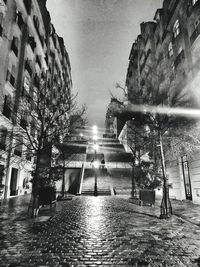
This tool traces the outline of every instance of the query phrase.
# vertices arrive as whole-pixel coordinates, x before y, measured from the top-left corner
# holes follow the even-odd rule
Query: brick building
[[[0,0],[0,86],[0,167],[1,171],[0,184],[5,184],[4,196],[5,198],[16,195],[23,194],[29,190],[26,183],[30,177],[30,173],[32,168],[33,158],[29,155],[25,155],[26,147],[21,144],[16,144],[12,137],[12,129],[16,129],[16,127],[23,127],[29,118],[26,116],[17,116],[20,106],[20,102],[23,102],[24,97],[29,97],[35,100],[34,89],[40,87],[42,82],[46,82],[48,89],[48,95],[44,96],[50,98],[54,104],[59,102],[60,97],[66,99],[71,92],[72,83],[71,76],[71,69],[68,54],[64,45],[63,39],[57,35],[46,7],[46,1],[42,0]],[[33,120],[31,123],[32,126],[30,130],[33,136],[35,133],[35,126],[38,122]]]

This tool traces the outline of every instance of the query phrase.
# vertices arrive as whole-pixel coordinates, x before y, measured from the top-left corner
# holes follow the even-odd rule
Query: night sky
[[[106,109],[110,99],[110,90],[115,95],[119,94],[118,90],[114,88],[117,81],[124,85],[125,81],[129,55],[132,44],[140,33],[140,23],[144,21],[152,20],[157,8],[162,7],[162,0],[47,0],[47,7],[52,17],[52,21],[58,34],[64,38],[65,44],[70,58],[72,69],[73,90],[78,93],[78,100],[79,104],[86,104],[88,108],[87,111],[87,117],[90,125],[96,124],[100,127],[104,127]]]

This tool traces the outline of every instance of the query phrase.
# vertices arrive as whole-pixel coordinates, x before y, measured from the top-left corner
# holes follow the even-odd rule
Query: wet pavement
[[[75,197],[70,201],[59,202],[56,208],[50,210],[46,208],[40,211],[38,218],[31,219],[26,216],[28,201],[28,196],[15,199],[4,203],[0,207],[0,266],[38,266],[42,267],[47,266],[153,266],[200,266],[200,227],[195,224],[182,220],[175,216],[168,220],[161,220],[157,218],[158,209],[149,207],[140,207],[129,202],[129,200],[116,197]]]

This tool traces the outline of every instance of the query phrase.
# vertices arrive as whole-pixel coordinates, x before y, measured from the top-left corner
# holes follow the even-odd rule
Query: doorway
[[[18,195],[17,194],[17,181],[18,173],[18,169],[14,168],[12,168],[11,176],[10,189],[10,196]]]
[[[188,200],[192,200],[192,196],[191,183],[189,170],[189,166],[187,156],[183,156],[182,158],[181,156],[182,166],[183,176],[184,180],[185,190],[186,199]]]

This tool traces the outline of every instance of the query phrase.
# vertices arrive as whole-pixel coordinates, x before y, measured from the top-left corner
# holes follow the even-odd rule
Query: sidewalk
[[[176,200],[172,199],[171,202],[173,215],[174,215],[188,222],[198,226],[200,227],[200,205],[194,204],[190,201],[186,200]],[[153,207],[147,206],[139,206],[139,204],[137,209],[138,213],[142,213],[147,215],[150,216],[154,216],[159,217],[160,215],[160,209],[161,199],[156,199],[155,207],[154,205]],[[132,203],[136,206],[137,206],[137,204],[134,204],[134,200],[133,202],[129,197],[128,201]]]
[[[194,204],[190,201],[184,200],[183,201],[177,200],[171,200],[173,215],[174,215],[188,222],[198,226],[200,227],[200,205]],[[0,213],[4,212],[8,209],[10,210],[10,214],[17,215],[22,217],[26,217],[27,215],[27,210],[30,198],[30,195],[22,195],[24,196],[20,196],[4,200],[1,200],[0,205]],[[154,207],[146,206],[140,206],[136,204],[131,200],[129,196],[117,196],[117,198],[124,198],[124,200],[130,202],[128,203],[133,203],[135,212],[144,214],[148,216],[157,217],[159,218],[160,214],[160,207],[161,199],[157,199]],[[55,213],[55,209],[49,209],[49,206],[44,206],[46,207],[41,208],[39,212],[39,217],[42,216],[51,216]],[[57,210],[59,210],[59,204],[56,209]]]

